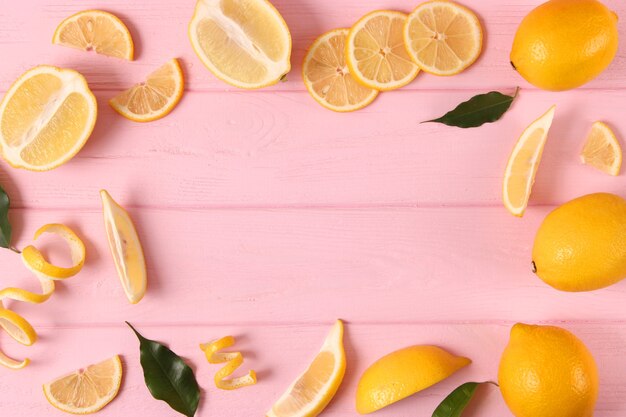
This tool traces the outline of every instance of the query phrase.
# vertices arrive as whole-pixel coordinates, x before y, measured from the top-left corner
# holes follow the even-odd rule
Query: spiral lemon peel
[[[226,365],[215,374],[214,379],[216,387],[223,390],[233,390],[256,384],[257,380],[256,374],[254,370],[250,370],[247,375],[230,379],[226,379],[234,373],[243,363],[243,355],[239,352],[219,352],[222,350],[231,347],[235,344],[235,339],[230,335],[209,343],[200,345],[200,349],[204,351],[207,361],[212,364],[217,364],[226,363]]]
[[[41,293],[35,293],[20,288],[8,287],[0,290],[0,327],[19,343],[26,346],[32,346],[37,340],[37,335],[31,324],[21,316],[13,311],[5,308],[2,301],[6,299],[34,304],[40,304],[48,300],[55,290],[55,280],[64,280],[77,274],[83,267],[86,255],[85,246],[78,236],[66,226],[59,224],[49,224],[42,227],[35,233],[34,241],[45,232],[55,234],[63,238],[70,248],[73,266],[66,268],[56,266],[49,263],[37,248],[30,246],[24,249],[21,256],[24,264],[38,279],[41,286]],[[22,369],[30,363],[29,359],[18,361],[8,356],[0,350],[0,364],[12,369]]]

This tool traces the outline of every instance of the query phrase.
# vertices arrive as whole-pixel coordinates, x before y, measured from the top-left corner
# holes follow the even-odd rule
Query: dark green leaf
[[[126,322],[136,334],[140,342],[140,361],[143,369],[145,382],[152,396],[156,399],[165,401],[171,408],[188,417],[193,417],[198,407],[200,396],[200,390],[192,370],[181,358],[161,343],[147,339],[137,332],[131,324]]]
[[[8,196],[4,190],[0,186],[0,247],[7,248],[11,248],[11,241],[12,229],[8,219],[8,213],[10,204],[10,200]]]
[[[473,382],[469,382],[460,386],[447,396],[436,409],[431,417],[460,417],[467,405],[468,405],[480,383]]]
[[[492,92],[475,96],[469,100],[460,104],[453,110],[447,113],[440,118],[423,122],[424,123],[434,122],[462,128],[469,128],[476,127],[499,120],[508,110],[517,96],[519,91],[519,87],[513,96],[505,95],[498,92]]]

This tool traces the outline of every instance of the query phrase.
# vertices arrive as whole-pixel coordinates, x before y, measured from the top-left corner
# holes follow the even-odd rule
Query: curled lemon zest
[[[227,336],[206,344],[201,344],[200,348],[205,354],[207,361],[212,364],[226,363],[226,365],[215,374],[214,380],[217,388],[225,390],[233,390],[256,384],[257,380],[256,374],[254,370],[250,370],[247,375],[230,379],[226,379],[234,373],[243,363],[243,355],[239,352],[218,352],[224,349],[231,347],[235,344],[235,339],[231,336]]]
[[[21,255],[23,263],[39,280],[41,287],[41,293],[35,293],[20,288],[8,287],[0,290],[0,327],[10,335],[14,340],[23,345],[30,346],[37,341],[37,335],[31,324],[21,316],[13,311],[6,308],[2,301],[6,299],[35,304],[40,304],[48,300],[55,290],[55,280],[63,280],[75,275],[83,268],[86,252],[84,244],[73,231],[66,226],[58,224],[49,224],[40,228],[35,234],[35,241],[42,233],[53,233],[63,238],[70,247],[73,266],[68,268],[59,267],[48,263],[39,250],[32,246],[25,248]],[[6,355],[0,349],[0,364],[12,369],[22,369],[30,363],[29,359],[18,361]]]

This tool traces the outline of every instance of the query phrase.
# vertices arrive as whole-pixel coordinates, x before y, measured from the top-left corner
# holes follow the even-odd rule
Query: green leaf
[[[473,382],[469,382],[460,386],[447,396],[435,410],[432,417],[460,417],[475,393],[480,383]]]
[[[8,217],[8,212],[10,205],[10,200],[8,196],[4,190],[0,186],[0,247],[7,248],[11,248],[11,244],[12,228],[9,222]]]
[[[519,86],[513,96],[505,95],[495,91],[485,94],[475,96],[469,100],[460,104],[453,110],[439,118],[423,122],[421,123],[431,123],[429,122],[442,123],[451,126],[463,128],[471,128],[480,126],[486,123],[491,123],[500,119],[509,109],[515,99],[518,96]]]
[[[192,370],[181,358],[161,343],[144,338],[130,323],[126,322],[134,332],[140,341],[140,361],[143,369],[145,382],[152,396],[156,399],[165,401],[171,408],[188,417],[193,417],[198,407],[200,396],[200,390]]]

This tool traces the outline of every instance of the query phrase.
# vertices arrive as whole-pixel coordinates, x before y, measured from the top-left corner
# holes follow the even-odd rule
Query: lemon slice
[[[14,167],[37,171],[45,171],[58,167],[71,159],[84,145],[92,132],[97,116],[97,103],[83,76],[76,71],[48,66],[38,66],[26,72],[12,85],[0,104],[0,146],[4,159]]]
[[[48,402],[53,406],[62,411],[74,414],[90,414],[99,411],[116,397],[120,389],[123,370],[120,358],[117,355],[104,361],[76,371],[43,385],[44,394]]]
[[[509,158],[504,177],[503,186],[503,201],[505,206],[513,215],[522,217],[527,206],[532,188],[548,134],[550,128],[554,117],[556,106],[553,106],[542,116],[530,125],[522,134],[518,140]]]
[[[255,371],[251,370],[246,375],[230,379],[226,379],[234,373],[243,363],[243,356],[241,352],[221,352],[221,350],[231,347],[235,344],[235,339],[230,335],[209,343],[200,345],[200,349],[203,351],[208,362],[212,364],[217,364],[226,363],[226,365],[215,374],[214,380],[217,388],[225,390],[233,390],[248,386],[254,385],[258,382]]]
[[[184,88],[183,74],[177,59],[172,59],[148,76],[145,82],[137,84],[113,98],[109,102],[113,109],[126,118],[138,122],[148,122],[162,118],[171,112],[181,99]]]
[[[587,138],[580,156],[583,163],[591,166],[611,175],[615,176],[619,175],[622,162],[622,151],[619,141],[611,129],[605,124],[601,122],[595,122]]]
[[[86,51],[94,51],[99,54],[133,61],[134,46],[130,32],[121,20],[111,13],[98,10],[88,10],[79,12],[63,20],[56,29],[53,38],[52,43]]]
[[[139,303],[145,294],[147,285],[147,276],[144,256],[141,244],[132,220],[126,211],[114,201],[107,191],[103,190],[100,192],[103,205],[105,228],[109,245],[119,277],[128,300],[133,304]]]
[[[266,0],[198,0],[193,17],[189,25],[188,33],[193,49],[204,64],[215,76],[228,83],[240,88],[251,89],[260,88],[275,84],[289,72],[292,40],[287,24],[272,4]]]
[[[343,323],[338,320],[327,337],[321,350],[305,372],[301,374],[267,413],[265,417],[314,417],[320,414],[333,398],[342,382],[345,373],[346,361],[343,343]]]
[[[471,10],[450,1],[438,0],[422,3],[409,15],[407,23],[404,28],[404,38],[408,53],[421,69],[434,75],[447,76],[458,74],[476,61],[482,50],[483,31],[479,19]]]
[[[314,99],[323,106],[331,110],[339,112],[347,112],[360,109],[371,103],[378,94],[377,90],[365,87],[360,84],[352,77],[345,61],[345,41],[350,29],[335,29],[324,34],[317,39],[310,48],[304,60],[303,67],[303,78],[306,88]]]
[[[407,52],[404,44],[403,29],[407,19],[407,14],[395,11],[382,10],[372,12],[363,17],[351,28],[346,41],[346,59],[350,72],[358,82],[369,88],[385,91],[399,88],[411,82],[419,72],[419,68],[411,59]]]

